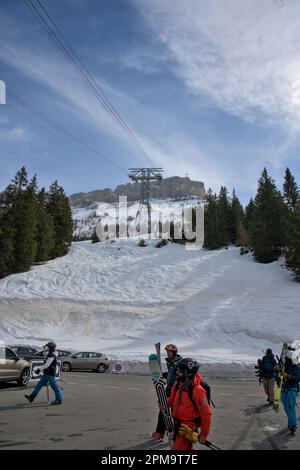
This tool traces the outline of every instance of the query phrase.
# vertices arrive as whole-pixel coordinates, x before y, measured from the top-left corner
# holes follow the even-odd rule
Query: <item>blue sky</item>
[[[112,165],[83,149],[59,140],[14,111],[18,110],[41,125],[47,126],[7,97],[7,105],[0,105],[0,190],[4,188],[19,168],[24,164],[31,174],[37,173],[41,185],[47,185],[56,178],[64,186],[68,194],[127,183],[127,168],[134,166],[162,166],[167,176],[188,174],[190,178],[200,180],[217,192],[222,184],[234,187],[244,203],[255,192],[260,171],[265,165],[280,187],[286,166],[290,167],[300,184],[300,101],[298,95],[300,84],[300,1],[293,0],[184,0],[41,0],[44,5],[128,125],[134,132],[149,156],[148,161],[119,129],[51,40],[23,0],[0,0],[0,77],[9,89],[33,105],[116,164]]]

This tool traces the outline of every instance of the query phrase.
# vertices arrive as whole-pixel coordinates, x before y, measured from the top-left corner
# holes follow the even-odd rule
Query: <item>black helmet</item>
[[[271,355],[274,353],[272,351],[269,347],[266,351],[266,355],[270,356]]]
[[[51,351],[55,351],[56,347],[57,347],[55,343],[54,342],[50,342],[46,344],[45,347],[46,348],[50,349],[48,350]]]
[[[176,371],[179,371],[184,372],[184,376],[187,377],[194,377],[199,370],[199,366],[198,362],[191,358],[184,358],[175,363]]]

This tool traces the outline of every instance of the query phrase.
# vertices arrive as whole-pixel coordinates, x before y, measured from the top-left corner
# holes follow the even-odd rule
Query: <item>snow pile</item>
[[[102,350],[115,359],[144,361],[153,350],[154,343],[160,340],[163,345],[169,342],[179,344],[181,354],[194,356],[203,362],[252,362],[261,354],[261,350],[269,347],[279,354],[283,342],[299,338],[300,328],[300,298],[299,285],[292,280],[288,272],[277,262],[267,265],[255,263],[250,256],[239,256],[239,249],[233,248],[215,251],[187,251],[183,246],[172,244],[160,249],[154,247],[153,243],[145,248],[138,248],[136,240],[121,240],[114,243],[108,241],[95,244],[88,242],[74,243],[70,252],[67,256],[33,268],[30,272],[11,276],[0,280],[0,338],[8,343],[23,342],[40,345],[52,338],[63,348]]]

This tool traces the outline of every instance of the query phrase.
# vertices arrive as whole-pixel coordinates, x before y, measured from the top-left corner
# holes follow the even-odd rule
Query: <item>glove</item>
[[[40,375],[41,371],[38,367],[36,370],[35,368],[35,374]]]
[[[199,435],[199,439],[198,439],[200,444],[205,445],[206,442],[206,438],[203,436]]]
[[[279,388],[281,384],[281,379],[282,378],[278,377],[276,379],[276,384]]]
[[[199,433],[195,431],[191,428],[188,426],[184,424],[181,424],[179,430],[179,435],[183,437],[193,444],[197,443],[199,438]]]

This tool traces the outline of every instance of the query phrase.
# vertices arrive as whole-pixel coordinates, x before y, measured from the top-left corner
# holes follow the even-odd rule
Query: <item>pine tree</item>
[[[242,205],[237,197],[234,188],[230,206],[230,223],[229,227],[230,241],[233,244],[238,246],[247,244],[247,237],[245,227],[244,215],[244,211]]]
[[[0,279],[12,273],[14,269],[14,247],[13,243],[14,235],[14,226],[12,218],[12,214],[11,203],[7,189],[0,194]]]
[[[44,262],[50,259],[51,254],[54,248],[54,225],[52,217],[47,208],[47,194],[44,187],[37,193],[37,230],[36,237],[37,245],[36,256],[35,261],[40,262]]]
[[[245,211],[245,226],[248,233],[251,231],[251,227],[253,226],[253,222],[255,210],[255,204],[252,198],[251,198],[248,205],[246,206]]]
[[[14,272],[21,272],[29,270],[35,259],[37,246],[36,237],[37,220],[36,189],[36,177],[25,188],[26,174],[22,169],[14,180],[15,190],[15,199],[12,206],[13,214],[13,220],[15,228],[13,241],[14,249]]]
[[[287,244],[288,246],[286,254],[286,265],[288,269],[292,271],[297,281],[300,282],[300,200],[294,210],[290,218],[289,231],[287,239],[288,239]]]
[[[274,180],[268,174],[265,167],[259,180],[258,188],[254,203],[255,207],[252,222],[250,238],[255,259],[260,262],[265,263],[273,262],[278,259],[284,246],[284,206],[282,197],[280,193],[277,189]]]
[[[14,188],[15,192],[16,193],[20,193],[25,190],[28,186],[29,181],[28,180],[28,175],[27,171],[25,167],[22,167],[17,173],[14,178],[13,178],[11,187]],[[36,176],[35,179],[36,181]]]
[[[69,247],[71,245],[73,233],[73,227],[71,210],[69,200],[65,193],[63,188],[59,186],[57,180],[50,186],[47,208],[52,217],[54,225],[54,247],[51,254],[53,258],[66,255]]]
[[[296,206],[300,196],[298,187],[294,177],[288,167],[286,170],[283,187],[283,198],[286,205],[289,211],[293,212],[296,208]]]
[[[211,250],[216,249],[220,247],[219,242],[219,235],[218,230],[219,226],[218,221],[218,210],[217,197],[210,188],[207,193],[206,198],[204,217],[204,247]]]
[[[230,237],[231,215],[231,210],[230,205],[227,188],[225,186],[221,186],[220,192],[217,201],[217,220],[218,230],[217,228],[218,234],[218,245],[221,247],[227,246],[230,242]]]

